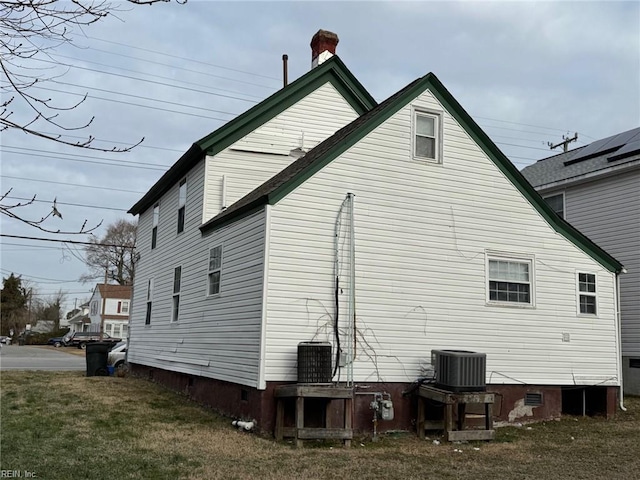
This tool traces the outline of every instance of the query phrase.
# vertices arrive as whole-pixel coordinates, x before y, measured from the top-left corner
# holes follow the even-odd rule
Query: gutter
[[[618,365],[619,389],[620,389],[619,396],[619,406],[621,410],[626,412],[627,410],[624,405],[623,373],[622,370],[622,345],[621,324],[620,301],[620,274],[623,273],[627,273],[627,270],[623,268],[620,273],[615,274],[615,322],[617,331],[616,334],[616,339],[618,348],[617,361]]]

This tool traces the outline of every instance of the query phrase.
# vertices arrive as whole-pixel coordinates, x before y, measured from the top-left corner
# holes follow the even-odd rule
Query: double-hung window
[[[521,259],[519,258],[488,256],[488,299],[489,303],[509,305],[528,306],[533,306],[533,260],[526,258]]]
[[[413,113],[413,158],[419,160],[423,160],[436,163],[442,162],[441,155],[441,145],[442,141],[441,128],[441,114],[428,111],[415,110]]]
[[[179,189],[178,216],[177,234],[184,231],[185,221],[186,208],[187,188],[186,179],[184,179],[180,182]]]
[[[179,317],[180,292],[181,288],[181,266],[179,266],[174,269],[173,294],[172,319],[173,322],[177,322]]]
[[[151,248],[155,250],[157,243],[157,238],[159,218],[159,204],[156,204],[153,209],[152,229]]]
[[[145,325],[149,325],[151,322],[152,303],[153,293],[153,279],[149,279],[147,287],[146,304],[146,308]]]
[[[590,315],[597,315],[597,303],[596,280],[596,275],[588,273],[578,273],[578,288],[579,310],[579,314]]]
[[[221,277],[222,255],[222,245],[210,249],[208,271],[208,295],[215,295],[220,293]]]

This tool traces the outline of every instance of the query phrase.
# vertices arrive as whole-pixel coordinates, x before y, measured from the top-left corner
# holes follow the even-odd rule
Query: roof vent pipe
[[[288,57],[287,53],[282,55],[283,67],[283,87],[286,87],[288,84]]]
[[[312,68],[316,67],[336,54],[336,48],[339,41],[337,34],[336,33],[320,29],[313,37],[310,44],[312,51]]]

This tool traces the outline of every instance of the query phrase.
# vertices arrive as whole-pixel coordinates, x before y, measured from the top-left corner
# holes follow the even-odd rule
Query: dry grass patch
[[[1,449],[2,469],[34,471],[39,478],[54,479],[90,478],[173,479],[277,479],[350,477],[396,479],[428,478],[449,479],[471,478],[564,479],[636,479],[640,464],[637,447],[640,437],[640,398],[627,399],[628,413],[621,412],[612,422],[599,418],[573,418],[531,425],[531,429],[510,427],[499,429],[496,441],[489,443],[448,444],[434,445],[431,440],[420,440],[413,434],[385,435],[377,443],[354,441],[352,449],[344,449],[338,444],[308,442],[306,449],[295,449],[290,442],[277,443],[269,438],[235,430],[227,419],[155,384],[137,378],[85,377],[80,373],[11,372],[2,374],[2,440]]]

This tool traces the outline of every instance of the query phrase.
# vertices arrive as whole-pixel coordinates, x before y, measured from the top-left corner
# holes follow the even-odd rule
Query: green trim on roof
[[[466,131],[485,153],[520,192],[534,207],[538,212],[552,227],[555,231],[566,238],[608,270],[619,274],[623,269],[623,265],[612,256],[559,216],[553,210],[508,158],[502,152],[435,76],[433,76],[430,83],[429,89],[448,111],[463,127]]]
[[[554,229],[599,263],[609,271],[619,273],[623,268],[622,264],[588,238],[557,215],[527,181],[524,177],[449,92],[434,74],[430,73],[403,89],[395,98],[391,98],[369,113],[371,117],[346,135],[344,139],[331,147],[305,169],[270,192],[267,198],[268,203],[274,205],[340,155],[353,146],[428,88],[445,108],[458,122],[491,160]]]
[[[331,83],[360,116],[376,106],[377,102],[336,55],[329,59],[247,111],[196,142],[191,147],[151,188],[127,213],[138,215],[149,208],[206,155],[215,155],[285,110],[327,82]]]

